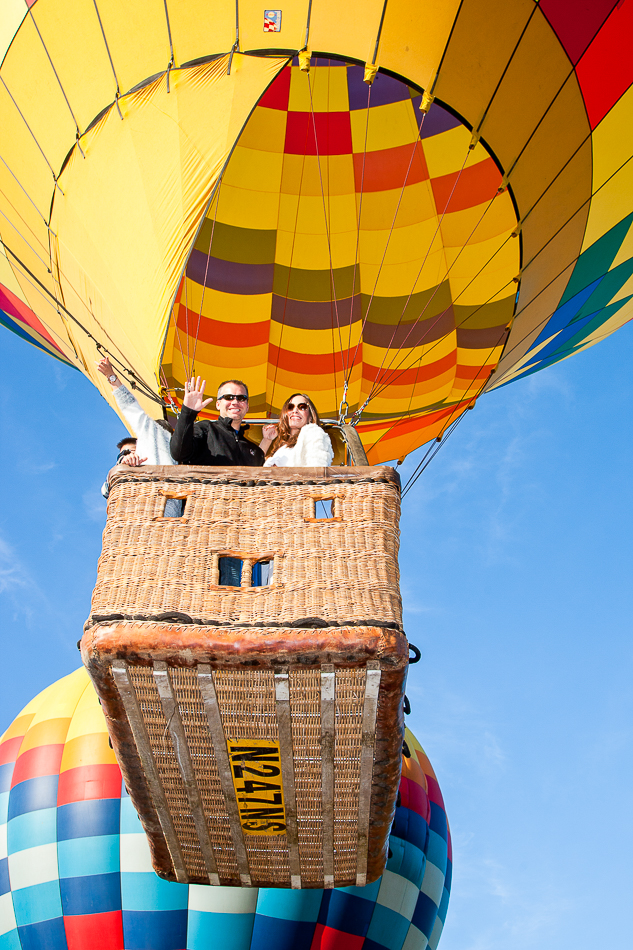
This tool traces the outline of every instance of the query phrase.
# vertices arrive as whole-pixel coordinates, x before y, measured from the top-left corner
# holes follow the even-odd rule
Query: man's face
[[[219,411],[221,417],[225,417],[230,418],[233,426],[237,428],[239,427],[248,409],[248,399],[241,400],[222,398],[228,396],[245,396],[246,394],[243,387],[233,383],[228,383],[223,386],[216,403],[216,407]]]
[[[119,451],[120,453],[124,453],[128,454],[136,452],[136,444],[137,446],[136,440],[132,440],[124,443]]]

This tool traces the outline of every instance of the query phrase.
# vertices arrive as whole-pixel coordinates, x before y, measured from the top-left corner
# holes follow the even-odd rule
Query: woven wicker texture
[[[400,703],[408,650],[401,623],[397,560],[400,488],[397,474],[386,468],[271,469],[181,467],[120,469],[111,473],[107,524],[82,654],[109,717],[114,748],[149,837],[156,871],[165,877],[197,883],[275,887],[343,887],[376,879],[383,869],[397,786],[402,713]],[[243,758],[238,769],[226,756],[256,741],[274,746],[281,792],[248,789],[242,774],[252,776]],[[219,586],[219,567],[222,556],[243,561],[240,587]],[[252,569],[258,560],[273,561],[272,584],[252,588]],[[164,518],[165,501],[176,496],[185,502],[182,518]],[[329,518],[320,501],[333,502]],[[364,751],[374,749],[374,764]]]
[[[225,624],[290,624],[316,617],[332,624],[359,623],[401,624],[398,564],[399,483],[393,471],[383,467],[277,470],[184,468],[117,470],[112,474],[108,516],[92,604],[91,617],[121,616],[152,619],[170,611],[183,613],[194,619]],[[218,557],[235,554],[244,560],[241,587],[219,587]],[[250,587],[252,563],[273,558],[273,582],[267,587]],[[162,517],[168,495],[186,496],[183,519]],[[319,500],[333,499],[333,518],[313,520],[321,514]]]
[[[292,670],[290,680],[292,737],[301,877],[303,887],[323,887],[323,803],[321,795],[321,673],[317,670]],[[339,670],[335,673],[334,782],[334,885],[343,886],[356,884],[360,762],[365,681],[365,669]],[[220,782],[218,767],[195,669],[170,669],[169,676],[176,696],[221,883],[240,885],[239,871],[227,809]],[[179,754],[169,730],[151,667],[128,664],[128,673],[133,686],[190,882],[208,883],[208,875],[178,764]],[[227,744],[234,740],[279,740],[276,710],[274,673],[266,670],[215,671],[214,681]],[[289,886],[290,878],[288,838],[284,835],[244,835],[250,877],[254,886]]]
[[[147,668],[130,666],[129,670],[130,678],[135,689],[144,723],[147,731],[151,750],[166,794],[175,828],[190,879],[207,879],[204,861],[201,854],[199,842],[190,809],[186,791],[168,733],[168,725],[165,719],[161,702],[151,671]]]

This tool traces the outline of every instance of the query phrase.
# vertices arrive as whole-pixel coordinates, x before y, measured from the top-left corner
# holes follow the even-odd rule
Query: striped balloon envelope
[[[391,856],[381,880],[364,888],[301,891],[227,888],[163,882],[152,870],[146,837],[125,788],[109,742],[104,717],[87,674],[82,668],[47,688],[20,713],[0,742],[0,950],[202,950],[217,946],[218,950],[390,950],[436,948],[447,911],[452,865],[449,832],[441,793],[428,759],[411,733],[406,733],[410,757],[404,758],[399,803],[390,840]]]
[[[110,0],[2,0],[0,22],[0,323],[88,376],[113,406],[116,400],[94,362],[107,352],[148,413],[180,406],[186,376],[203,374],[210,388],[229,378],[244,379],[251,391],[250,421],[278,413],[286,397],[306,389],[323,416],[352,420],[372,464],[402,457],[432,438],[444,437],[481,394],[541,370],[598,342],[630,320],[633,313],[633,56],[633,0],[314,0],[286,0],[282,9],[265,11],[255,0],[214,0],[211,18],[208,0],[146,0],[141,6]]]
[[[295,392],[310,392],[324,416],[337,416],[342,392],[355,408],[367,403],[359,431],[367,447],[378,445],[384,459],[403,455],[420,437],[419,410],[434,405],[424,424],[433,436],[457,416],[455,408],[478,394],[500,357],[514,309],[520,259],[518,242],[509,240],[516,225],[515,211],[495,161],[457,117],[434,103],[427,114],[420,110],[422,92],[393,77],[379,73],[368,87],[362,66],[313,57],[309,77],[296,59],[281,72],[255,107],[236,145],[198,235],[173,309],[163,364],[166,381],[175,393],[194,368],[217,386],[232,366],[251,381],[250,410],[265,414]]]

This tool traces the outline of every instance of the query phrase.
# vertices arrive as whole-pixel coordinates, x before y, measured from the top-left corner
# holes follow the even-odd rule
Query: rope
[[[32,6],[28,6],[28,12],[31,17],[33,24],[42,44],[56,79],[76,128],[76,139],[78,147],[84,159],[85,155],[79,143],[79,139],[81,134],[77,121],[60,79],[58,75],[51,57],[49,53],[43,38],[40,32],[34,17]]]
[[[44,266],[49,274],[51,270],[48,262],[43,259],[21,233],[19,229],[0,208],[0,213],[8,223],[17,233],[21,239]]]
[[[115,80],[116,88],[116,96],[115,100],[119,114],[122,117],[121,111],[118,102],[120,94],[120,86],[107,40],[97,4],[97,0],[93,0],[93,3],[101,31],[112,71]]]
[[[309,37],[311,20],[312,4],[312,0],[309,0],[307,14],[306,27],[304,48],[307,50],[309,45]]]
[[[5,82],[3,77],[0,74],[0,80],[5,90],[19,114],[32,138],[50,170],[56,185],[57,183],[57,177],[52,166],[42,148],[30,126],[8,87]]]
[[[403,487],[401,498],[403,500],[444,444],[453,433],[466,414],[467,409],[462,411],[458,417],[451,422],[451,417],[466,401],[465,395],[454,407],[450,417],[440,434],[431,445],[416,468]],[[485,378],[478,391],[470,400],[471,406],[466,408],[472,408],[488,381],[494,370]],[[494,347],[490,352],[494,352]]]
[[[332,297],[331,304],[333,303],[339,338],[339,345],[341,352],[343,347],[336,292],[329,225],[321,167],[317,133],[315,116],[314,112],[312,86],[310,80],[310,74],[306,72],[310,96],[311,116],[315,141],[315,145],[324,216],[325,227],[328,250]],[[334,378],[335,402],[337,399],[336,368],[334,346],[333,344],[334,367],[333,374]],[[328,74],[328,105],[329,103],[329,72]]]
[[[164,0],[164,6],[170,51],[170,58],[166,72],[166,84],[167,92],[169,95],[170,89],[170,71],[173,67],[175,62],[171,29],[170,25],[170,21],[167,3],[167,0]]]
[[[517,40],[510,56],[507,61],[499,79],[485,109],[476,129],[473,129],[473,133],[478,136],[498,91],[515,56],[526,32],[528,29],[532,19],[538,8],[536,4],[534,4],[531,11]]]
[[[572,213],[560,227],[536,253],[522,269],[522,275],[546,249],[549,244],[562,232],[576,214],[596,196],[629,162],[633,161],[633,156],[630,156]],[[564,273],[573,261],[566,263],[556,275],[546,284],[515,314],[514,321],[516,323],[517,318]],[[528,335],[545,326],[553,314],[549,314],[536,325],[529,328]],[[525,336],[514,343],[512,347],[503,353],[503,357],[508,356],[525,341]],[[500,378],[504,379],[510,371]]]
[[[487,105],[481,120],[478,125],[477,130],[474,131],[473,136],[473,140],[479,140],[479,132],[488,113],[494,99],[500,87],[504,77],[519,47],[527,29],[535,12],[536,8],[534,8],[530,14],[517,41],[500,78],[497,84]],[[573,68],[563,82],[556,93],[556,94],[551,101],[547,109],[539,121],[538,125],[535,128],[521,150],[519,154],[516,158],[511,167],[504,177],[504,183],[506,183],[509,176],[516,165],[528,144],[543,120],[560,94],[565,85],[569,79],[569,77],[573,72]],[[573,158],[579,149],[577,149],[570,157],[565,164],[560,170],[557,175],[542,193],[539,197],[534,203],[530,209],[520,222],[518,222],[519,228],[528,216],[534,209],[538,203],[545,194],[549,188]],[[454,20],[452,29],[443,54],[442,59],[438,68],[436,76],[432,85],[431,92],[434,90],[440,70],[444,60],[448,46],[450,43],[451,36],[456,23],[464,1],[460,2],[460,7]],[[361,413],[372,398],[376,395],[376,391],[373,385],[371,391],[363,406],[355,413],[355,417],[358,416],[357,420],[355,421],[359,421],[359,412]],[[413,324],[403,343],[394,356],[390,364],[390,368],[393,364],[393,360],[397,356],[397,352],[401,349],[404,344],[409,337],[411,332],[417,324],[422,315],[421,313],[419,319]],[[382,364],[376,376],[376,382],[382,368]],[[590,136],[587,136],[579,148],[585,143]],[[405,303],[405,311],[408,304],[408,300],[406,305]],[[395,334],[395,330],[392,336],[392,341]],[[484,265],[485,267],[489,261]],[[525,267],[521,269],[524,271]],[[400,320],[398,324],[400,324]],[[417,284],[417,278],[416,281]]]
[[[18,210],[2,189],[0,189],[0,194],[4,199],[6,203],[13,211],[24,226],[24,227],[33,237],[45,253],[48,253],[48,247],[42,242],[37,234]],[[12,225],[15,229],[15,226],[12,222]],[[23,233],[19,232],[21,237]]]
[[[27,274],[23,274],[22,277],[33,289],[37,293],[45,300],[48,306],[52,306],[50,300],[47,295],[45,295],[41,289]],[[67,338],[66,341],[57,331],[50,326],[46,325],[47,332],[56,337],[60,344],[60,349],[69,342]],[[57,312],[63,320],[64,319],[57,308],[55,308]],[[75,353],[78,359],[80,358],[75,349]],[[70,340],[71,346],[72,344],[72,340]]]
[[[378,28],[372,61],[372,65],[376,63],[381,35],[383,27],[387,6],[388,0],[384,0],[381,16]]]
[[[39,215],[47,228],[49,227],[48,222],[20,181],[8,164],[0,154],[0,160],[14,179],[20,188],[24,193]]]
[[[40,287],[43,292],[54,301],[57,308],[61,308],[67,315],[86,335],[95,345],[98,351],[107,354],[110,359],[115,361],[128,376],[133,379],[132,388],[140,387],[146,397],[162,405],[163,401],[155,395],[143,380],[97,340],[94,336],[75,316],[65,305],[58,300],[4,241],[0,239],[4,249],[36,284]]]
[[[392,360],[387,368],[386,373],[392,370],[395,359],[399,353],[404,347],[411,334],[420,321],[441,285],[448,277],[452,269],[467,246],[470,240],[497,196],[495,194],[488,204],[452,263],[447,270],[442,281],[436,288],[434,292],[402,342],[395,352]],[[420,346],[431,331],[485,269],[510,239],[510,234],[488,259],[455,298],[448,307],[443,310],[429,326],[416,345]],[[377,372],[375,383],[370,392],[368,399],[373,398],[394,382],[394,378],[390,377],[377,384],[378,374]],[[487,303],[510,283],[506,281],[486,302]],[[416,359],[420,360],[440,342],[436,341],[426,353]],[[483,305],[463,319],[470,319]],[[398,370],[407,357],[405,356],[402,362],[397,365],[394,371]],[[464,321],[455,325],[457,330]]]
[[[465,401],[470,401],[474,404],[481,394],[488,383],[496,368],[493,368],[487,376],[475,396],[467,400],[467,395],[474,379],[466,390],[465,394],[455,404],[454,409],[451,413],[444,429],[449,425],[451,417],[458,408],[463,405]],[[396,427],[404,421],[411,417],[412,413],[408,410],[407,413],[395,421],[372,445],[368,451],[372,449]],[[504,334],[508,331],[505,329],[500,335],[498,340],[489,351],[487,359],[491,356],[494,351],[500,344]],[[489,299],[493,299],[500,291],[496,291]],[[486,362],[483,363],[482,370],[487,366]],[[440,341],[437,341],[434,345],[438,345]],[[439,437],[441,440],[443,432]],[[420,356],[419,360],[423,359]]]
[[[357,235],[354,262],[353,280],[350,304],[350,317],[347,349],[345,359],[345,385],[348,386],[351,369],[349,366],[349,353],[351,349],[351,342],[353,315],[354,301],[357,273],[359,266],[359,258],[360,235],[362,211],[364,188],[364,182],[367,150],[370,103],[372,84],[368,84],[368,93],[366,115],[366,123],[363,154],[361,174],[361,181],[357,227]]]
[[[423,113],[418,130],[417,136],[413,144],[411,155],[390,229],[388,234],[387,239],[368,305],[362,324],[358,342],[352,360],[349,372],[353,369],[369,314],[373,301],[384,262],[395,225],[397,217],[401,204],[412,164],[420,139],[420,135],[426,114],[427,113]]]
[[[209,266],[216,222],[219,205],[219,198],[223,179],[221,175],[215,197],[215,208],[212,227],[206,264],[202,291],[200,308],[198,316],[192,359],[191,375],[195,375],[195,360],[203,307]],[[187,280],[185,271],[185,281]]]
[[[590,202],[595,195],[633,159],[632,155],[622,163],[603,184],[598,187],[581,206],[574,211],[522,269],[523,274],[547,247],[561,232],[578,212],[583,207]],[[570,262],[567,262],[556,275],[533,296],[527,304],[514,315],[514,324],[521,314],[567,270]],[[454,304],[460,297],[477,278],[511,238],[509,235],[478,271],[455,299]],[[509,285],[511,281],[507,281],[504,285],[473,311],[464,319],[469,319]],[[403,374],[401,373],[389,379],[383,386],[378,388],[371,398],[381,394],[388,386],[393,384]],[[530,327],[528,333],[532,334],[535,329],[545,326],[551,317],[551,313],[535,326]],[[525,337],[519,340],[509,349],[503,352],[503,358],[509,355],[524,342]],[[436,341],[424,355],[428,354],[441,341]],[[456,329],[460,327],[464,321],[456,325]],[[404,359],[395,369],[399,369]],[[404,372],[413,367],[405,367]],[[440,318],[448,311],[444,310]],[[423,357],[417,357],[418,363]],[[508,374],[504,374],[501,379],[505,378]],[[479,225],[479,221],[475,227]]]
[[[185,303],[185,331],[187,355],[187,380],[192,376],[189,344],[189,319],[188,296],[188,285],[185,270],[184,279]]]
[[[389,344],[386,348],[380,365],[369,393],[368,399],[373,398],[373,393],[396,334],[398,330],[427,260],[451,201],[472,150],[470,145],[437,225],[402,311],[397,323],[393,330]],[[460,251],[452,265],[448,268],[443,280],[439,282],[421,312],[413,323],[404,339],[397,349],[387,370],[393,365],[393,361],[404,347],[411,334],[422,318],[461,253]],[[489,204],[466,241],[466,245],[479,225],[490,205]],[[438,321],[437,320],[427,329],[427,334]],[[417,341],[419,346],[421,341]]]
[[[303,154],[296,209],[290,257],[282,317],[279,344],[279,351],[281,351],[281,345],[283,337],[283,332],[285,328],[285,319],[288,300],[289,290],[296,238],[302,187],[305,168],[306,151],[309,128],[306,123],[306,129]],[[278,360],[275,366],[270,402],[271,410],[274,405],[274,395],[278,370]],[[285,168],[286,154],[284,151],[282,162],[282,181]]]

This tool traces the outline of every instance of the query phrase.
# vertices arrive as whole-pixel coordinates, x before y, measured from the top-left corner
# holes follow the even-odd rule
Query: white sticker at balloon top
[[[264,19],[263,32],[281,32],[281,24],[282,10],[264,10]]]

